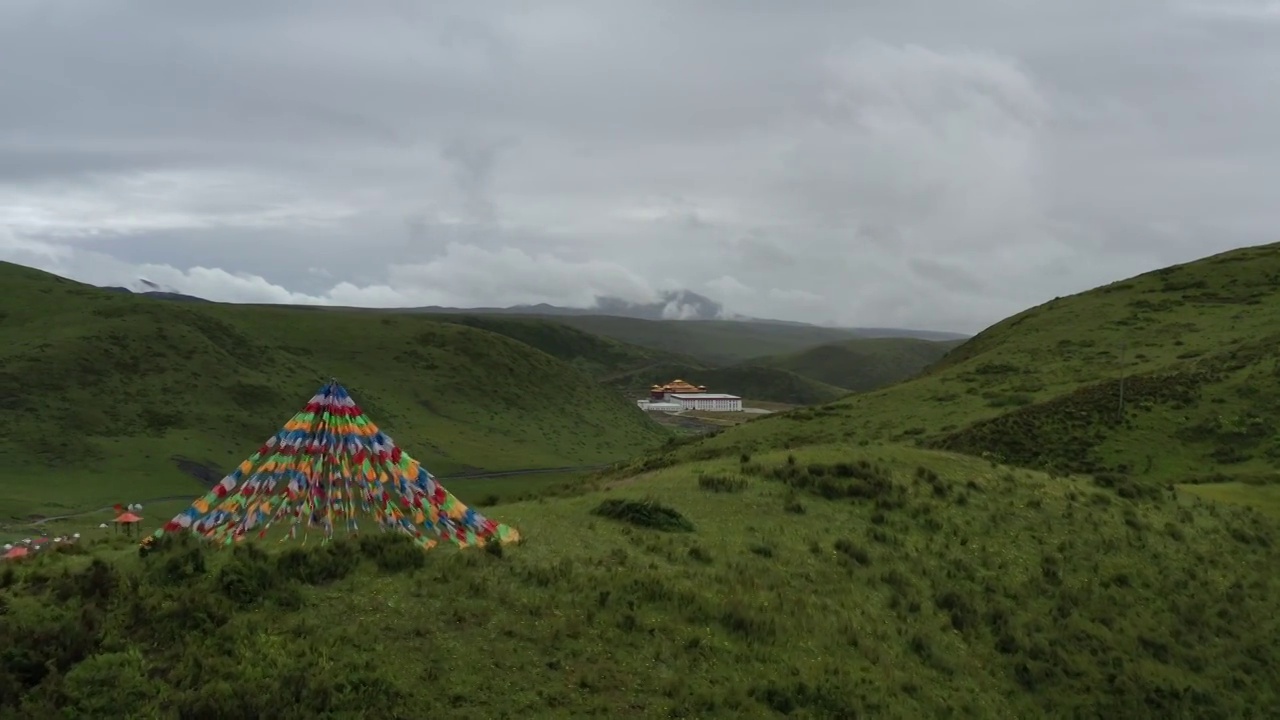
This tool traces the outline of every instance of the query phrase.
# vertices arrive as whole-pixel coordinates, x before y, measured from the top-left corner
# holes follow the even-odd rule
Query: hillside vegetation
[[[958,340],[937,341],[912,338],[893,337],[889,338],[854,338],[817,346],[793,354],[753,359],[752,364],[777,368],[830,385],[858,392],[874,390],[914,377],[939,360],[948,352],[963,342]]]
[[[490,331],[516,339],[568,363],[632,398],[645,397],[651,385],[669,382],[676,378],[696,379],[712,391],[736,394],[748,399],[776,403],[808,405],[829,402],[848,393],[842,388],[834,387],[780,368],[757,365],[719,367],[711,366],[688,355],[635,345],[561,324],[559,319],[545,320],[506,316],[463,315],[453,316],[440,314],[433,316],[442,320]],[[668,321],[665,325],[678,325],[683,323]]]
[[[1239,482],[1258,486],[1276,483],[1280,441],[1280,244],[1239,250],[1150,273],[1030,309],[993,326],[950,353],[923,378],[874,392],[851,396],[829,405],[766,418],[706,440],[708,448],[731,446],[746,451],[827,442],[901,441],[983,456],[1021,466],[1065,472],[1116,473],[1158,483]]]
[[[693,379],[716,392],[729,392],[752,400],[801,405],[824,404],[855,391],[871,390],[915,376],[961,342],[954,340],[937,341],[897,337],[875,338],[851,338],[785,355],[762,357],[727,365],[714,363],[714,358],[734,357],[733,348],[756,347],[762,331],[770,344],[799,346],[830,335],[831,330],[744,322],[662,321],[658,332],[646,321],[623,318],[573,318],[585,325],[605,329],[626,341],[569,326],[562,317],[549,321],[497,315],[436,315],[440,319],[507,335],[567,362],[630,395],[643,395],[650,386],[680,378]],[[707,342],[724,342],[719,351],[707,353]]]
[[[0,715],[19,707],[22,717],[305,717],[331,712],[383,717],[968,717],[1234,718],[1255,716],[1279,703],[1277,533],[1256,513],[1178,502],[1162,489],[1135,500],[1092,483],[997,467],[980,460],[907,448],[834,446],[701,461],[613,482],[610,489],[569,499],[501,506],[500,518],[520,528],[528,541],[496,551],[419,551],[386,535],[271,553],[249,546],[221,554],[179,545],[144,558],[102,549],[96,557],[53,557],[0,577],[0,642],[12,659],[0,667]]]
[[[505,335],[566,362],[581,371],[630,395],[643,394],[650,385],[685,375],[711,377],[704,384],[754,400],[790,404],[822,404],[846,394],[845,386],[862,391],[877,388],[912,376],[956,342],[869,334],[919,331],[862,328],[838,329],[764,321],[655,321],[627,317],[568,314],[533,315],[533,309],[479,309],[472,312],[440,308],[383,311],[364,308],[324,309],[346,315],[412,314]],[[200,300],[173,293],[150,292],[145,296],[171,300]],[[298,310],[319,311],[323,309],[309,306]],[[758,358],[757,353],[782,352]],[[121,293],[124,288],[107,288]]]
[[[442,314],[432,316],[440,320],[480,329],[506,336],[524,343],[571,365],[592,377],[602,379],[634,371],[660,363],[697,363],[691,356],[628,343],[609,337],[595,334],[564,324],[557,319],[540,319],[495,315],[449,315]]]
[[[638,409],[575,368],[509,337],[423,316],[322,312],[286,308],[167,302],[100,290],[11,264],[0,264],[0,405],[11,419],[0,441],[6,491],[0,514],[42,513],[199,490],[193,479],[178,471],[175,457],[225,469],[245,458],[297,411],[331,375],[339,378],[379,425],[437,474],[477,468],[553,467],[617,461],[669,437]]]
[[[763,322],[725,321],[702,320],[698,321],[658,321],[606,316],[556,316],[555,321],[598,335],[634,345],[691,357],[704,364],[714,366],[734,365],[761,356],[787,354],[808,348],[853,337],[855,332],[850,329]]]

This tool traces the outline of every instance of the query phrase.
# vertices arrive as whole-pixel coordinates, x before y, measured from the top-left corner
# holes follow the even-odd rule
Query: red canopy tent
[[[133,528],[143,520],[143,518],[131,512],[127,511],[116,517],[114,521],[118,530],[122,525],[126,532],[132,532]]]
[[[14,547],[3,555],[3,559],[9,560],[21,558],[26,556],[29,554],[29,550],[23,546]]]

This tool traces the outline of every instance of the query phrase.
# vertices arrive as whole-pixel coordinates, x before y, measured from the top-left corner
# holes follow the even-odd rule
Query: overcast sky
[[[1280,238],[1280,2],[1115,0],[647,0],[516,1],[367,0],[0,0],[0,257],[99,284],[134,284],[140,278],[215,300],[393,306],[552,303],[587,307],[598,294],[646,301],[663,289],[688,288],[744,314],[816,322],[974,331],[1033,304],[1175,262]]]

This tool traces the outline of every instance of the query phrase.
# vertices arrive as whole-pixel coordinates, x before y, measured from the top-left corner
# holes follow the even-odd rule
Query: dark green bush
[[[663,531],[690,532],[694,530],[693,524],[676,510],[655,500],[638,500],[609,499],[602,501],[591,513],[595,515],[628,523],[638,526]]]
[[[268,602],[267,612],[301,609],[307,602],[306,586],[333,583],[352,575],[366,557],[376,566],[396,572],[425,564],[425,553],[406,536],[382,535],[356,542],[342,541],[270,555],[254,544],[237,545],[230,553],[215,553],[187,537],[161,538],[133,570],[96,557],[78,568],[47,559],[25,566],[10,565],[2,571],[6,582],[0,590],[0,717],[250,717],[303,718],[329,716],[409,717],[414,714],[401,707],[404,693],[385,676],[372,673],[355,654],[331,658],[329,671],[316,673],[315,653],[306,634],[277,635],[269,667],[255,650],[275,628],[271,622],[241,622]]]
[[[426,555],[423,549],[419,546],[407,535],[398,532],[361,535],[358,541],[360,551],[363,556],[372,560],[379,569],[385,572],[394,573],[410,571],[424,567],[426,563]]]
[[[289,548],[280,553],[276,559],[276,568],[281,577],[297,581],[309,585],[323,585],[343,579],[352,573],[359,565],[359,556],[355,553],[356,548],[348,541],[336,541],[317,549]]]
[[[748,483],[746,479],[741,477],[721,475],[701,475],[698,479],[698,484],[701,489],[712,492],[727,493],[734,493],[741,492],[747,487]]]

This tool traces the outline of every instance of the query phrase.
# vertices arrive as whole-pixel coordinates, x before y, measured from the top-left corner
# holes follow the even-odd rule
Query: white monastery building
[[[735,395],[703,392],[690,394],[678,393],[667,395],[668,399],[678,403],[685,410],[742,412],[742,398]]]
[[[726,394],[708,393],[705,386],[695,385],[680,379],[661,385],[653,385],[650,390],[649,398],[636,401],[641,409],[652,411],[675,412],[688,410],[736,412],[742,412],[742,399],[738,396]]]

